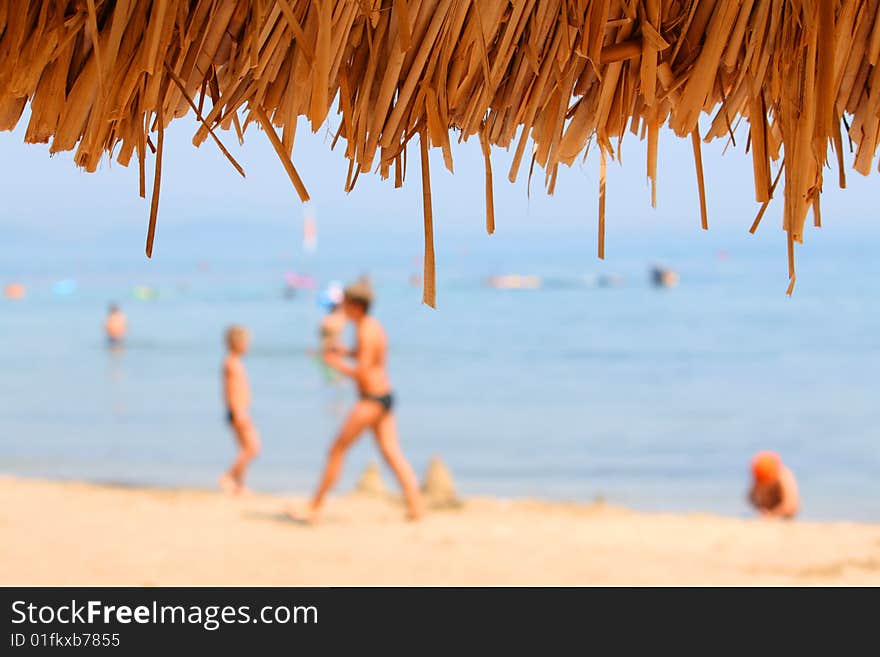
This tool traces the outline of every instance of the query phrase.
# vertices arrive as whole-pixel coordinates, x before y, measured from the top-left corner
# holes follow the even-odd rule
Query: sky
[[[25,117],[13,133],[0,133],[0,160],[4,169],[0,181],[0,227],[64,239],[93,241],[121,226],[146,228],[150,201],[139,199],[136,160],[127,168],[105,159],[96,173],[86,173],[74,166],[70,152],[49,157],[47,144],[24,145]],[[231,132],[218,133],[248,175],[243,180],[209,139],[197,149],[190,142],[197,126],[191,114],[175,121],[166,132],[159,218],[159,237],[166,222],[196,227],[223,224],[258,226],[301,222],[304,210],[264,133],[252,124],[241,147]],[[422,231],[421,190],[417,143],[411,142],[408,176],[402,191],[375,175],[361,175],[352,194],[343,191],[347,165],[341,144],[331,152],[331,135],[339,120],[335,115],[315,134],[304,121],[299,127],[292,157],[313,199],[312,208],[322,230],[342,230],[370,237]],[[657,209],[650,208],[650,191],[645,174],[645,143],[628,133],[622,146],[622,164],[609,163],[607,213],[608,230],[620,235],[658,231],[699,231],[699,209],[691,142],[664,130],[660,140]],[[596,232],[598,177],[598,154],[594,151],[586,161],[561,169],[555,194],[548,198],[543,187],[543,172],[536,170],[529,195],[527,161],[514,185],[506,180],[511,154],[497,148],[493,152],[497,232],[514,234]],[[445,171],[439,149],[431,150],[435,232],[484,239],[484,167],[477,138],[453,147],[455,176]],[[703,146],[711,230],[746,232],[757,211],[750,158],[744,151],[746,131],[740,131],[736,148],[730,147],[722,157],[726,139]],[[875,231],[876,171],[866,178],[849,169],[847,191],[837,189],[836,172],[828,170],[823,198],[824,230],[854,235]],[[781,224],[781,189],[764,219],[761,231],[779,231]],[[148,198],[153,159],[148,159]],[[807,230],[805,242],[815,239],[813,231]]]

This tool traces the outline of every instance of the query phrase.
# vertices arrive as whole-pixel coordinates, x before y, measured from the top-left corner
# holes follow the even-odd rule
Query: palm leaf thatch
[[[192,111],[198,122],[194,145],[211,138],[243,176],[243,170],[223,146],[217,131],[232,128],[240,140],[252,122],[266,133],[301,200],[309,195],[291,159],[298,116],[304,116],[316,131],[334,109],[340,116],[333,146],[341,139],[349,166],[345,189],[352,190],[360,173],[374,171],[403,185],[409,141],[418,135],[426,238],[425,302],[435,303],[428,147],[441,148],[446,168],[453,170],[451,139],[478,138],[485,158],[487,231],[493,231],[491,147],[514,149],[508,178],[515,181],[526,155],[544,170],[547,191],[554,192],[559,164],[571,165],[594,143],[600,150],[599,202],[600,258],[604,249],[605,159],[619,157],[619,143],[627,131],[647,141],[647,175],[656,189],[658,133],[662,125],[692,141],[703,228],[708,225],[701,157],[701,142],[733,135],[742,118],[748,122],[747,148],[753,161],[755,199],[761,204],[754,231],[784,174],[783,227],[787,233],[791,291],[794,281],[794,242],[800,242],[809,211],[818,225],[825,167],[832,157],[841,187],[845,185],[843,140],[855,145],[854,170],[868,174],[880,137],[880,0],[0,0],[0,129],[13,130],[30,103],[26,142],[51,143],[50,152],[75,150],[75,163],[92,172],[106,152],[125,166],[135,157],[140,170],[140,194],[145,197],[149,170],[153,179],[147,254],[151,254],[158,206],[164,127]]]

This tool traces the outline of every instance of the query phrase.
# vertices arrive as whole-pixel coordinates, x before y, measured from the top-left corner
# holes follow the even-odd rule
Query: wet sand
[[[433,511],[419,524],[403,522],[403,508],[396,500],[346,493],[330,500],[322,524],[303,527],[285,519],[280,512],[289,501],[302,505],[303,499],[261,495],[232,499],[211,491],[142,489],[0,477],[0,585],[213,585],[589,585],[593,584],[648,585],[755,584],[880,585],[880,524],[773,522],[694,514],[644,514],[607,506],[493,499],[468,499],[459,508]]]

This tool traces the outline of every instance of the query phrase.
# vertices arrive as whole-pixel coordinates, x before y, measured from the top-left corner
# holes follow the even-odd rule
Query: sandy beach
[[[433,511],[421,524],[405,523],[398,502],[355,493],[332,498],[322,525],[300,527],[279,514],[288,499],[260,494],[234,500],[211,491],[138,489],[73,482],[52,482],[4,477],[0,479],[0,584],[7,585],[532,585],[678,585],[729,584],[880,585],[880,525],[846,523],[770,522],[703,515],[642,514],[608,506],[491,499],[468,499],[459,508]]]

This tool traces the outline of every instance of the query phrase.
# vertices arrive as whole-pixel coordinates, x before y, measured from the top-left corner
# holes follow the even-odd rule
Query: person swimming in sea
[[[117,347],[121,346],[127,331],[127,321],[126,317],[117,304],[114,303],[109,305],[104,327],[108,346],[113,347]]]
[[[219,483],[223,491],[232,494],[245,492],[245,474],[250,462],[259,454],[260,448],[259,436],[249,414],[250,392],[247,376],[241,357],[248,351],[250,339],[248,331],[243,326],[233,325],[226,331],[226,341],[228,352],[223,364],[222,372],[224,400],[226,405],[226,420],[235,435],[239,448],[236,458],[228,471],[221,476]]]
[[[344,289],[341,307],[346,318],[353,323],[356,333],[356,348],[350,351],[339,347],[325,351],[323,357],[328,366],[353,380],[358,390],[359,398],[341,427],[330,449],[323,475],[309,507],[303,514],[289,508],[288,513],[295,520],[311,522],[317,519],[326,496],[340,476],[345,455],[363,431],[369,429],[373,431],[378,446],[384,458],[396,476],[404,494],[409,519],[416,520],[423,515],[423,504],[416,475],[400,449],[394,413],[394,398],[386,368],[387,350],[387,339],[381,324],[368,313],[374,298],[369,279],[362,278]]]
[[[755,455],[751,465],[753,481],[748,497],[750,502],[758,511],[762,517],[791,519],[798,513],[800,506],[800,499],[797,482],[794,475],[790,469],[784,465],[778,454],[770,451],[762,451]]]
[[[336,384],[340,379],[340,375],[336,370],[325,363],[324,358],[324,353],[344,350],[343,335],[347,320],[342,308],[343,292],[341,285],[332,283],[325,292],[320,295],[319,300],[320,305],[326,309],[326,313],[321,322],[319,330],[319,350],[316,355],[319,366],[327,382]]]

